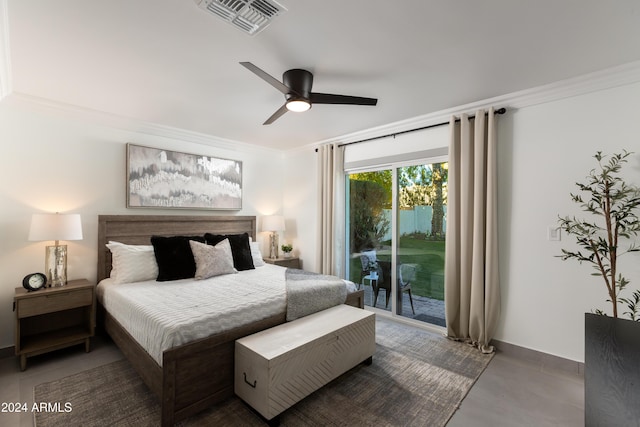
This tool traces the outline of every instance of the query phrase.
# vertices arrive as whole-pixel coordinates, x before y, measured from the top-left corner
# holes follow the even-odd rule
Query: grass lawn
[[[400,238],[399,263],[417,264],[417,272],[416,279],[411,283],[412,293],[416,295],[428,297],[444,301],[444,265],[445,243],[444,241],[427,240],[419,236],[409,235]],[[361,264],[359,256],[351,259],[350,266],[350,279],[356,283],[360,281]],[[391,261],[391,249],[383,249],[378,251],[377,256],[379,260],[386,261]],[[383,242],[388,244],[391,242]]]

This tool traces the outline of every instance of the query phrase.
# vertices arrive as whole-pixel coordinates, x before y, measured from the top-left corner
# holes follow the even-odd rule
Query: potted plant
[[[290,258],[291,257],[291,253],[293,249],[293,246],[290,244],[284,244],[280,246],[284,254],[285,259],[286,258]]]
[[[598,151],[594,157],[598,163],[598,167],[590,171],[585,184],[575,183],[581,192],[570,196],[584,211],[594,216],[589,220],[566,216],[559,218],[560,228],[575,238],[578,250],[562,249],[561,259],[591,264],[595,271],[592,275],[602,277],[613,314],[609,318],[601,308],[585,314],[585,425],[634,425],[640,417],[640,406],[638,400],[640,381],[640,312],[640,290],[625,292],[630,282],[618,269],[618,260],[620,256],[640,250],[632,239],[640,232],[638,213],[640,202],[640,189],[634,185],[627,184],[620,175],[622,167],[632,153],[625,151],[607,157]],[[628,319],[619,318],[620,304],[623,308]]]

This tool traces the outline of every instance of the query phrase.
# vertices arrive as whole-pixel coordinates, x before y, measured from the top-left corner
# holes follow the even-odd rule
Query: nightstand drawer
[[[54,294],[44,294],[38,297],[26,298],[18,302],[18,318],[22,318],[37,315],[55,312],[63,310],[92,305],[93,303],[93,289],[77,289],[66,292],[58,292]]]

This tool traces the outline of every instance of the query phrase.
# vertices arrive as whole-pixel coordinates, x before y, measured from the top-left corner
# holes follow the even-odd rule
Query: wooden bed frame
[[[164,351],[162,367],[157,363],[106,310],[101,307],[99,311],[105,329],[147,385],[157,396],[161,404],[161,426],[169,426],[228,398],[233,395],[234,343],[237,339],[286,322],[284,313]],[[151,235],[203,235],[207,232],[218,234],[233,234],[247,232],[255,241],[256,216],[166,216],[144,215],[100,215],[98,235],[98,281],[108,277],[111,269],[111,253],[105,246],[110,240],[128,244],[149,245]],[[349,294],[346,304],[364,308],[364,290]]]

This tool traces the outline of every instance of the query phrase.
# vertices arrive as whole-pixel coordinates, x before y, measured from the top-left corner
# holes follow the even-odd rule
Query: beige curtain
[[[342,277],[344,273],[344,268],[341,256],[344,252],[344,148],[335,144],[327,144],[318,148],[318,221],[319,226],[318,231],[317,264],[320,273],[337,275]]]
[[[478,110],[473,119],[464,114],[457,123],[454,116],[450,122],[451,136],[449,150],[447,225],[445,264],[445,300],[447,333],[450,338],[471,342],[484,352],[493,352],[493,347],[489,345],[496,328],[500,311],[500,294],[498,268],[497,223],[496,122],[493,107],[487,112]]]

